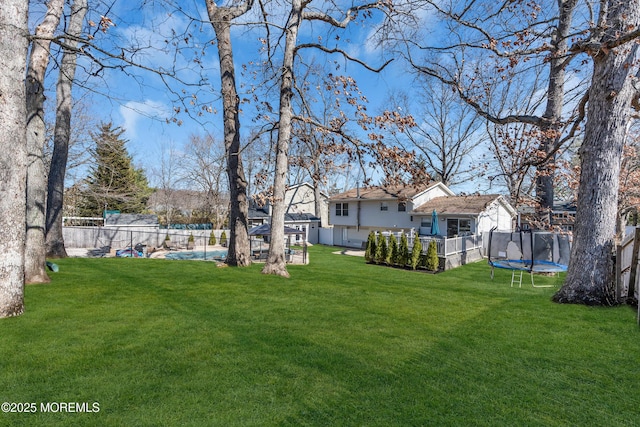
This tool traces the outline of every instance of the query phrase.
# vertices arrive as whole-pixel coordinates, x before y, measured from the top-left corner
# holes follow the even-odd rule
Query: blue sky
[[[129,68],[124,72],[118,69],[104,69],[98,77],[89,79],[88,84],[93,93],[92,102],[94,115],[103,121],[110,121],[126,130],[125,136],[129,141],[128,148],[137,163],[149,170],[156,164],[162,148],[172,143],[179,147],[188,142],[190,134],[210,133],[219,141],[222,137],[222,109],[219,100],[219,78],[216,46],[210,43],[214,38],[213,30],[207,21],[204,0],[178,1],[186,13],[170,13],[155,2],[143,7],[137,2],[117,0],[107,16],[116,24],[103,33],[94,29],[97,42],[111,47],[137,43],[145,48],[143,54],[137,54],[135,59],[151,68],[171,69],[176,63],[180,70],[178,75],[193,85],[184,86],[168,78],[169,89],[155,73]],[[340,61],[340,72],[354,77],[369,102],[367,109],[370,115],[389,108],[388,101],[391,94],[399,90],[413,93],[413,76],[408,72],[405,64],[398,60],[394,61],[380,73],[373,73],[354,63],[348,63],[334,55],[326,59]],[[378,66],[388,59],[372,42],[372,35],[378,27],[376,18],[354,23],[346,30],[335,30],[327,37],[326,24],[306,23],[299,35],[300,41],[315,40],[320,36],[345,50],[350,54],[374,66]],[[237,75],[241,83],[252,83],[240,73],[241,65],[260,61],[260,37],[265,37],[261,28],[239,25],[232,32]],[[177,102],[177,94],[186,96],[197,95],[197,102],[207,102],[217,113],[205,113],[196,118],[184,113],[184,106]],[[241,119],[243,137],[250,133],[252,111],[248,109]],[[168,41],[172,41],[176,35],[188,34],[188,44],[180,42],[178,54]],[[271,11],[275,21],[282,20],[286,9]],[[202,75],[194,70],[194,54],[198,57]],[[89,60],[80,58],[80,69],[90,66]],[[243,18],[244,22],[256,22],[256,17],[249,15]],[[429,22],[430,16],[422,13],[423,22]],[[94,11],[93,21],[97,22],[101,19]],[[190,107],[192,113],[198,111],[197,104]],[[463,191],[475,191],[481,187],[474,187]],[[272,100],[272,105],[277,109],[277,100]],[[180,121],[179,127],[172,119]],[[339,34],[340,41],[334,41]],[[175,115],[177,107],[181,112]]]
[[[202,50],[206,53],[201,57],[203,76],[208,79],[205,85],[196,88],[183,86],[175,81],[167,80],[171,90],[153,73],[131,69],[126,74],[119,70],[104,70],[100,78],[89,80],[93,91],[93,111],[101,120],[110,121],[126,130],[125,136],[129,141],[128,147],[137,163],[147,168],[152,168],[162,148],[171,141],[179,147],[188,141],[189,135],[208,132],[218,139],[222,138],[222,123],[221,105],[218,100],[219,80],[216,46],[210,43],[214,36],[211,24],[191,22],[186,14],[170,13],[160,8],[155,9],[151,6],[140,8],[132,2],[118,1],[109,16],[115,24],[105,34],[95,33],[100,42],[115,45],[136,40],[146,48],[144,55],[138,55],[136,59],[152,68],[171,69],[176,63],[180,69],[179,76],[188,82],[197,83],[203,77],[193,70],[193,52]],[[342,63],[341,72],[354,76],[369,101],[368,111],[374,113],[384,108],[389,93],[399,88],[408,88],[410,81],[403,64],[397,61],[392,63],[381,73],[373,73],[354,63]],[[383,58],[379,51],[374,49],[369,41],[374,21],[370,23],[358,23],[348,30],[340,31],[340,45],[352,55],[376,65],[383,63]],[[237,26],[232,33],[237,73],[242,82],[251,83],[240,75],[241,64],[259,61],[260,38],[263,30]],[[188,96],[196,90],[198,101],[210,101],[217,114],[206,113],[195,119],[184,113],[184,106],[176,102],[176,95],[170,91],[180,92],[183,88]],[[174,33],[182,34],[188,27],[190,35],[189,48],[177,54],[165,43]],[[203,1],[180,2],[191,16],[207,19]],[[313,40],[324,32],[323,25],[315,24],[302,27],[300,40]],[[245,114],[242,119],[244,136],[249,134],[250,114]],[[173,118],[181,122],[180,126],[173,122]],[[178,106],[182,113],[174,114]],[[335,54],[331,59],[341,60]],[[250,22],[253,17],[249,16],[245,19]]]

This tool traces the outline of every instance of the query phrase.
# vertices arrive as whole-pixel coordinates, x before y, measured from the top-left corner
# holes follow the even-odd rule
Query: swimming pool
[[[165,255],[165,259],[180,260],[211,260],[222,261],[226,259],[227,254],[227,250],[216,250],[214,251],[189,251],[171,252]]]

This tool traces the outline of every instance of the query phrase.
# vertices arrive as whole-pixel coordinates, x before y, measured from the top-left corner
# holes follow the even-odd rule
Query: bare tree
[[[253,5],[253,0],[246,0],[236,5],[224,7],[217,6],[215,2],[207,0],[207,11],[216,35],[220,67],[221,87],[223,102],[224,141],[227,161],[227,172],[230,194],[229,226],[230,230],[229,248],[226,262],[230,265],[239,266],[246,266],[251,264],[248,230],[248,212],[247,183],[241,158],[240,116],[240,100],[237,93],[235,71],[230,31],[232,21],[248,12]]]
[[[164,213],[167,226],[171,225],[177,210],[179,208],[177,192],[182,181],[184,181],[183,172],[180,164],[181,160],[181,153],[178,152],[173,141],[168,141],[170,142],[161,144],[159,156],[159,162],[153,170],[155,192],[151,199],[155,201],[155,204],[161,207],[159,211]]]
[[[631,121],[632,105],[638,97],[637,81],[640,76],[640,51],[637,41],[640,36],[640,0],[601,0],[597,23],[582,41],[573,46],[573,50],[588,52],[593,62],[593,74],[588,96],[587,120],[584,135],[584,140],[580,148],[581,170],[573,244],[567,276],[564,285],[553,297],[555,302],[594,305],[614,304],[612,256],[616,225],[621,158]]]
[[[496,3],[477,2],[473,0],[461,2],[444,2],[425,0],[425,4],[434,10],[445,20],[449,35],[441,44],[430,42],[438,38],[428,37],[429,42],[405,39],[400,42],[409,47],[406,51],[410,63],[418,73],[433,77],[449,85],[486,120],[498,125],[519,122],[538,129],[538,154],[529,158],[527,164],[542,171],[536,175],[536,196],[543,214],[553,207],[553,176],[555,156],[564,144],[572,138],[577,126],[573,126],[573,115],[566,111],[565,88],[568,68],[575,54],[569,51],[569,41],[581,31],[573,24],[577,0],[559,0],[535,2],[514,2],[507,0]],[[498,115],[492,105],[492,89],[520,73],[529,73],[533,70],[547,67],[545,104],[541,111]],[[415,46],[431,53],[426,59],[416,57]],[[532,81],[542,82],[534,77]]]
[[[27,234],[25,246],[25,283],[45,283],[50,281],[46,271],[46,249],[45,245],[46,223],[46,204],[47,182],[46,174],[47,168],[44,152],[45,147],[46,129],[44,117],[44,80],[50,57],[49,50],[52,38],[59,24],[65,0],[50,0],[47,5],[47,11],[41,23],[37,26],[32,41],[26,80],[27,108],[27,117],[28,165],[26,198],[27,202]]]
[[[2,110],[2,116],[0,120],[0,173],[2,185],[0,187],[0,232],[3,237],[0,242],[0,318],[21,315],[24,310],[24,275],[26,203],[25,197],[26,189],[27,159],[26,147],[27,143],[26,128],[26,91],[24,80],[26,69],[29,40],[28,23],[28,0],[5,0],[0,8],[0,56],[3,60],[3,71],[0,75],[0,106]]]
[[[53,150],[48,177],[46,207],[46,255],[50,257],[66,257],[62,228],[65,180],[72,130],[71,122],[73,102],[72,97],[72,90],[76,69],[77,51],[77,42],[74,38],[79,37],[82,31],[85,16],[87,12],[87,0],[74,0],[71,10],[71,14],[67,31],[72,37],[68,42],[61,61],[56,92],[56,119],[55,124]]]
[[[222,144],[209,135],[205,136],[191,135],[185,151],[181,167],[183,177],[189,184],[190,189],[199,190],[204,196],[201,206],[203,213],[212,218],[215,228],[221,228],[228,214],[228,183],[224,174],[225,166],[225,156]]]
[[[293,134],[292,130],[295,118],[292,100],[295,92],[295,58],[307,49],[319,50],[328,54],[338,54],[347,60],[356,62],[368,69],[376,71],[362,61],[351,56],[344,50],[322,44],[322,38],[318,38],[318,42],[298,43],[298,35],[303,22],[314,22],[325,25],[334,30],[345,28],[360,15],[368,16],[375,9],[386,10],[388,5],[384,3],[368,3],[353,5],[345,10],[336,3],[328,2],[319,8],[307,1],[291,0],[287,4],[286,18],[284,24],[273,26],[282,30],[276,38],[282,45],[280,55],[276,61],[275,56],[275,48],[270,37],[265,38],[266,49],[270,56],[265,62],[276,69],[279,94],[277,133],[277,141],[274,148],[275,154],[275,166],[272,192],[273,206],[271,221],[271,239],[268,258],[262,270],[263,274],[271,274],[289,277],[285,261],[284,217],[286,208],[284,200],[289,170],[289,145]],[[272,23],[267,23],[268,30]],[[344,83],[349,84],[346,77]]]
[[[421,118],[401,136],[405,137],[399,142],[408,150],[413,149],[417,151],[435,180],[450,186],[462,184],[479,176],[482,171],[479,157],[472,158],[472,153],[479,153],[479,147],[485,140],[482,122],[474,109],[464,102],[443,82],[424,82],[414,92],[413,101],[418,104],[419,113],[413,115]],[[410,111],[410,100],[405,93],[391,96],[392,103],[400,110]]]

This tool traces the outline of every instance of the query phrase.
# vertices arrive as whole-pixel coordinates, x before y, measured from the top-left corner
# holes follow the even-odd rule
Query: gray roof
[[[320,218],[310,213],[289,213],[285,214],[285,222],[289,221],[294,222],[319,222]]]
[[[266,223],[259,226],[252,228],[249,232],[249,236],[262,235],[271,235],[271,224]],[[284,229],[284,234],[304,235],[304,231],[299,230],[295,229],[285,226]]]
[[[252,219],[261,218],[268,218],[269,216],[267,211],[263,209],[259,208],[249,208],[248,211],[248,218]]]
[[[428,201],[415,209],[412,213],[418,213],[431,214],[435,209],[438,214],[478,214],[486,209],[489,205],[501,196],[497,194],[490,194],[488,195],[447,196],[437,197]]]
[[[342,193],[334,195],[330,198],[331,201],[354,200],[405,200],[410,199],[422,192],[436,185],[432,183],[433,184],[419,186],[405,185],[378,187],[365,187],[352,189]]]

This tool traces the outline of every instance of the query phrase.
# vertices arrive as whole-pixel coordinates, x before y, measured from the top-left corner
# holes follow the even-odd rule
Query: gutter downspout
[[[357,184],[356,192],[357,191],[356,195],[358,200],[357,201],[357,207],[356,226],[356,231],[359,232],[360,230],[360,223],[361,205],[360,196],[359,181]]]

